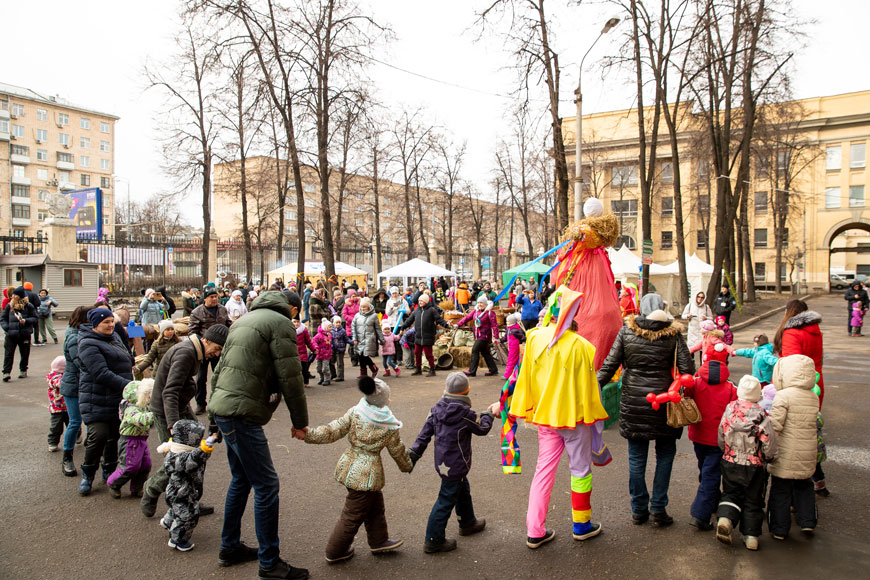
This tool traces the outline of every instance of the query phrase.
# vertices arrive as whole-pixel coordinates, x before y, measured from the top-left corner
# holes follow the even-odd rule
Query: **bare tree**
[[[396,156],[396,161],[399,165],[397,170],[401,175],[404,198],[405,221],[403,225],[406,233],[407,241],[406,251],[408,260],[416,258],[414,227],[414,218],[412,211],[411,186],[419,167],[415,162],[418,157],[417,151],[425,147],[432,129],[424,125],[422,119],[422,110],[418,109],[412,112],[403,109],[401,116],[395,122],[391,130],[392,142]]]
[[[530,143],[534,138],[533,132],[529,122],[528,110],[523,105],[513,111],[512,120],[514,129],[510,144],[502,140],[495,153],[496,169],[501,183],[512,200],[512,206],[518,210],[521,218],[529,256],[533,256],[533,246],[530,233],[530,216],[533,210],[531,204],[532,168],[532,153],[530,149]]]
[[[478,269],[482,271],[482,265],[481,261],[482,255],[481,251],[484,237],[484,225],[486,222],[488,212],[484,201],[470,193],[467,196],[476,248],[475,256],[477,261]]]
[[[166,97],[167,108],[161,118],[168,131],[162,146],[167,169],[177,181],[182,192],[199,183],[201,191],[201,203],[203,223],[201,276],[204,284],[209,274],[209,250],[212,226],[211,211],[212,165],[215,143],[219,132],[214,105],[218,88],[217,70],[220,55],[216,45],[208,41],[203,22],[193,14],[185,18],[176,40],[176,50],[166,65],[145,65],[144,73],[149,87],[160,90]]]
[[[457,146],[452,143],[446,143],[443,139],[439,139],[435,145],[441,162],[438,177],[439,186],[444,195],[445,200],[446,224],[445,248],[446,254],[446,269],[453,269],[454,223],[454,211],[456,207],[456,197],[459,193],[460,177],[466,152],[467,142],[463,141],[461,145]]]

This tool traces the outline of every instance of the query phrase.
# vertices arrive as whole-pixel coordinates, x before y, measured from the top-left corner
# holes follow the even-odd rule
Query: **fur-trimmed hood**
[[[820,324],[822,320],[821,316],[815,311],[808,310],[791,317],[786,324],[785,329],[792,329],[801,328],[815,324]]]
[[[655,341],[661,338],[678,335],[683,331],[683,326],[674,320],[663,322],[648,320],[642,315],[632,315],[625,318],[626,326],[634,332],[638,336],[650,341]]]

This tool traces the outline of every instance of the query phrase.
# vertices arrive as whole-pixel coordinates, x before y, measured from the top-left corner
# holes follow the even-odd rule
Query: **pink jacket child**
[[[509,379],[512,374],[519,363],[520,351],[520,345],[524,343],[526,338],[524,330],[520,323],[518,314],[510,314],[507,318],[506,323],[507,327],[505,337],[501,339],[501,342],[507,342],[508,346],[508,355],[506,369],[503,378]]]
[[[728,345],[733,345],[733,334],[730,330],[730,328],[726,321],[725,317],[720,315],[716,317],[714,321],[717,329],[723,331],[723,342]]]
[[[307,326],[301,324],[297,324],[296,329],[297,347],[301,363],[307,363],[309,360],[309,350],[316,354],[316,349],[308,330]],[[299,321],[294,321],[295,323]]]
[[[51,364],[51,371],[45,376],[48,384],[48,393],[50,417],[50,426],[48,436],[49,451],[57,451],[59,446],[60,440],[65,428],[69,421],[65,399],[60,392],[60,384],[65,368],[65,359],[62,355],[55,358]]]
[[[456,325],[460,327],[473,319],[474,330],[474,339],[488,342],[498,340],[498,326],[496,314],[492,310],[486,309],[482,310],[474,309],[468,312]]]
[[[385,356],[390,355],[396,355],[396,343],[401,339],[401,335],[392,334],[392,329],[387,325],[382,325],[382,329],[384,341],[383,345],[381,347],[381,355]]]
[[[853,308],[851,314],[850,324],[852,328],[852,335],[857,336],[861,334],[861,329],[863,325],[863,321],[864,313],[861,301],[857,301],[853,304]]]
[[[352,288],[347,290],[347,297],[341,315],[345,322],[347,332],[349,336],[352,334],[352,322],[355,316],[359,312],[360,302],[360,298],[356,295],[356,291]]]
[[[331,343],[332,339],[331,334],[331,330],[325,330],[324,325],[320,325],[312,341],[317,361],[318,360],[330,360],[332,356],[332,350]]]
[[[704,360],[708,359],[708,353],[712,352],[720,349],[715,349],[716,345],[721,344],[728,355],[735,356],[736,350],[732,346],[724,341],[724,331],[717,328],[714,322],[709,320],[701,323],[701,328],[703,335],[703,339],[689,350],[692,354],[700,350],[704,355]]]

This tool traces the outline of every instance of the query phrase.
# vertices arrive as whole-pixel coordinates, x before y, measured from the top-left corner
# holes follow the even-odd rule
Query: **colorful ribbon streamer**
[[[504,298],[510,288],[513,288],[515,282],[519,275],[529,267],[534,264],[542,260],[560,249],[573,240],[567,240],[552,248],[534,260],[525,264],[513,277],[509,283],[505,286],[495,299],[494,302],[497,303]],[[551,267],[550,271],[552,271]]]

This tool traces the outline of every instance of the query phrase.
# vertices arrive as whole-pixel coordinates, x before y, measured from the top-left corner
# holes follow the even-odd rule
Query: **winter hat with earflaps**
[[[738,399],[741,400],[756,403],[762,399],[762,391],[760,381],[755,377],[751,375],[744,375],[738,383],[737,392]]]

